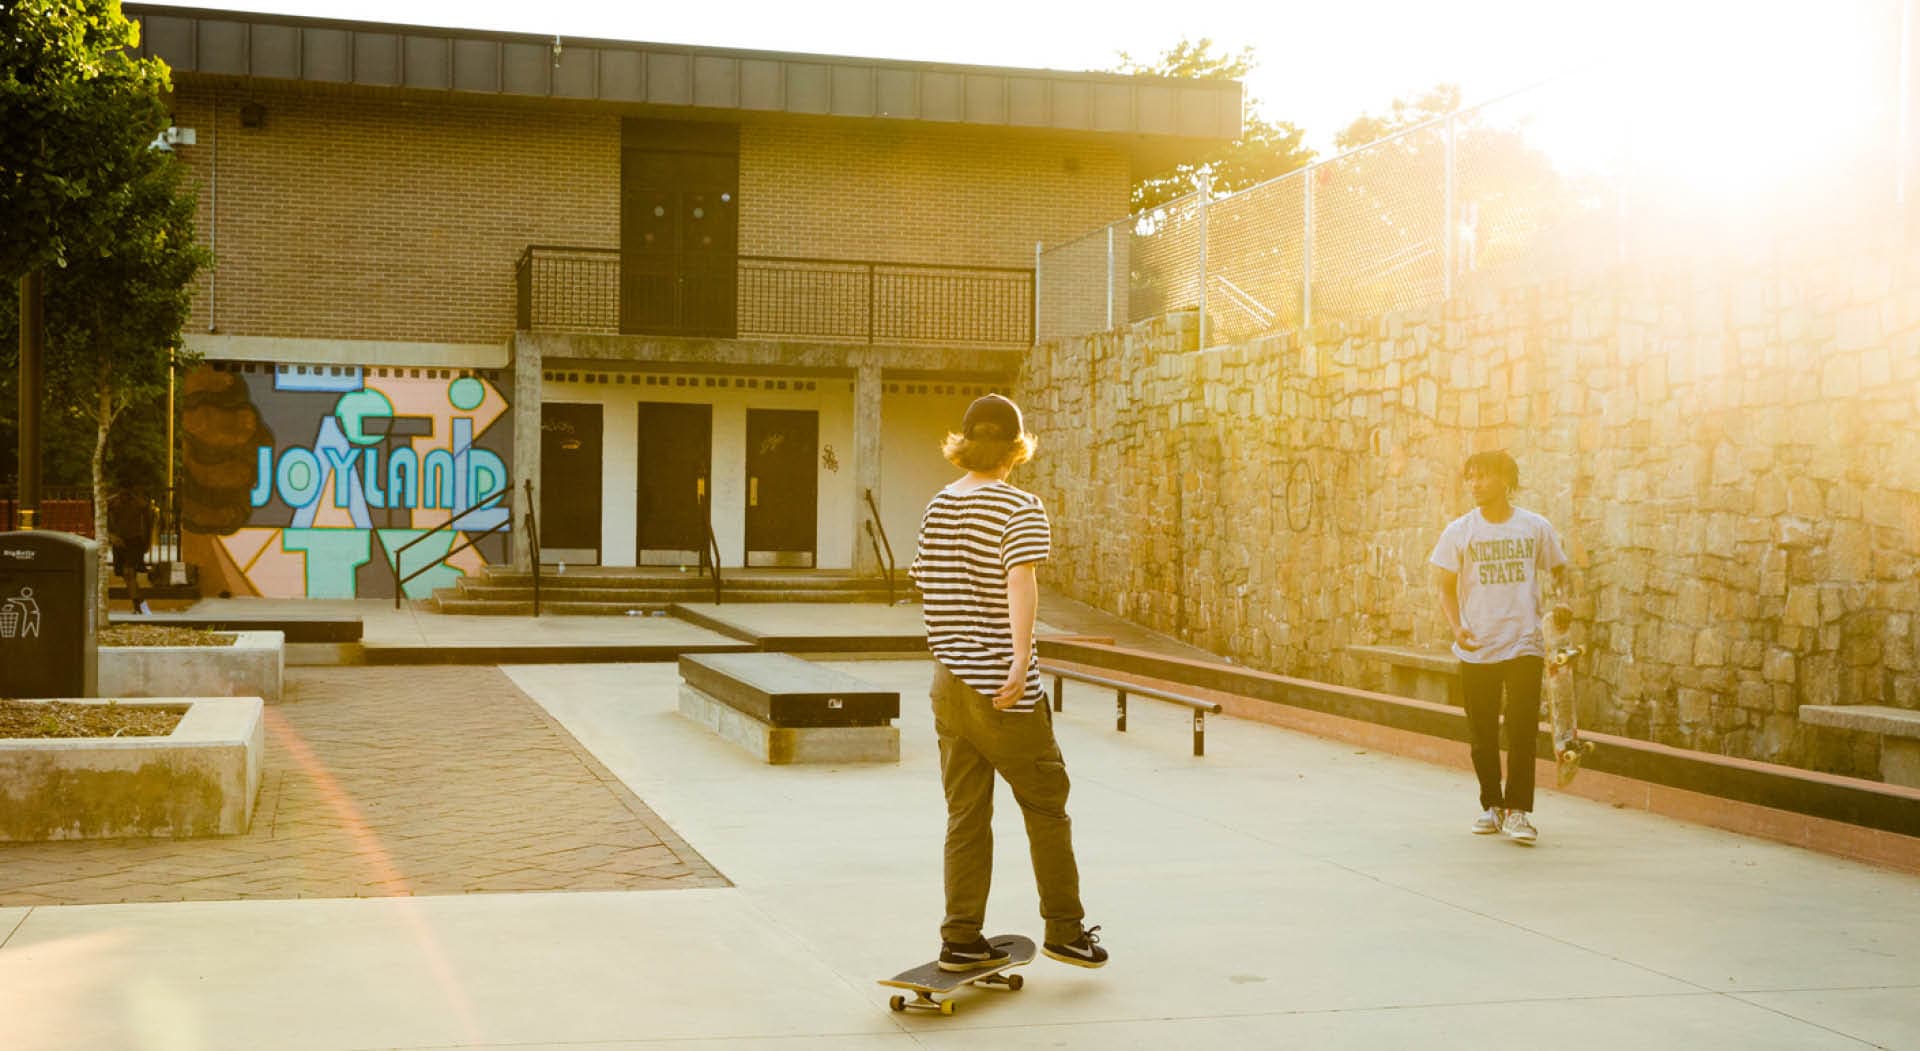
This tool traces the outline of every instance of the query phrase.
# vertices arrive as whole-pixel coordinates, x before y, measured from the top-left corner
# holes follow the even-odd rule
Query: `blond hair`
[[[983,473],[992,473],[1030,461],[1037,445],[1031,435],[1024,433],[1002,438],[1000,428],[992,423],[979,423],[972,428],[976,437],[969,438],[959,433],[949,433],[944,440],[942,451],[948,461],[961,469]]]

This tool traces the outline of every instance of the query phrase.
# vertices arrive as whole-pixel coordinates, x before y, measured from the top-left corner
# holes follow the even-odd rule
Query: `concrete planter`
[[[284,633],[279,631],[237,631],[232,646],[206,647],[183,646],[105,647],[98,648],[98,694],[104,698],[149,697],[258,697],[269,703],[277,703],[282,693],[284,662]]]
[[[122,702],[128,706],[181,709],[186,713],[171,734],[164,737],[23,739],[0,737],[0,841],[236,835],[248,832],[260,783],[264,740],[263,702],[259,697],[221,698],[171,697]],[[99,699],[82,699],[67,703],[107,704]]]

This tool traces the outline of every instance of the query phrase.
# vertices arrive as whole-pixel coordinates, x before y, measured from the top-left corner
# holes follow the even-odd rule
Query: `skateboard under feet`
[[[890,998],[889,1005],[892,1011],[924,1010],[950,1016],[956,1012],[954,999],[937,999],[936,994],[948,994],[961,987],[976,984],[1003,986],[1010,991],[1019,991],[1024,985],[1023,975],[1004,973],[1031,963],[1037,952],[1032,939],[1017,935],[990,937],[990,944],[1009,953],[1008,960],[992,966],[963,972],[946,971],[939,968],[937,960],[928,962],[887,979],[878,980],[878,984],[910,990],[916,994],[912,1000],[897,994]]]

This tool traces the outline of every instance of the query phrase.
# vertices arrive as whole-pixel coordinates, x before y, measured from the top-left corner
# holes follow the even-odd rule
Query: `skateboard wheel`
[[[895,1012],[904,1012],[906,1009],[906,1001],[904,996],[900,995],[895,995],[890,998],[889,1003],[890,1009]]]
[[[1014,974],[1007,977],[1006,984],[1011,991],[1018,991],[1023,988],[1024,983],[1024,979],[1022,975]]]
[[[955,1014],[956,1008],[955,1002],[950,1000],[940,1002],[939,1007],[939,1011],[942,1015],[951,1016]]]

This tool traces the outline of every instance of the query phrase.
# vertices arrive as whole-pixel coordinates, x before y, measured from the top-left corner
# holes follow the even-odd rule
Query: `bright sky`
[[[735,0],[731,3],[629,3],[604,0],[461,0],[199,0],[194,6],[348,19],[781,51],[1074,70],[1111,68],[1119,50],[1147,59],[1185,38],[1210,37],[1230,50],[1251,44],[1261,65],[1244,83],[1267,118],[1294,122],[1325,155],[1335,132],[1354,117],[1446,80],[1461,83],[1469,104],[1576,69],[1603,64],[1635,77],[1740,52],[1771,81],[1794,83],[1797,94],[1830,90],[1835,77],[1859,76],[1867,54],[1893,38],[1903,0],[1333,0],[1319,3],[1227,0],[1189,4],[1139,0],[1064,3],[1029,0],[976,0],[950,5],[914,0]]]

